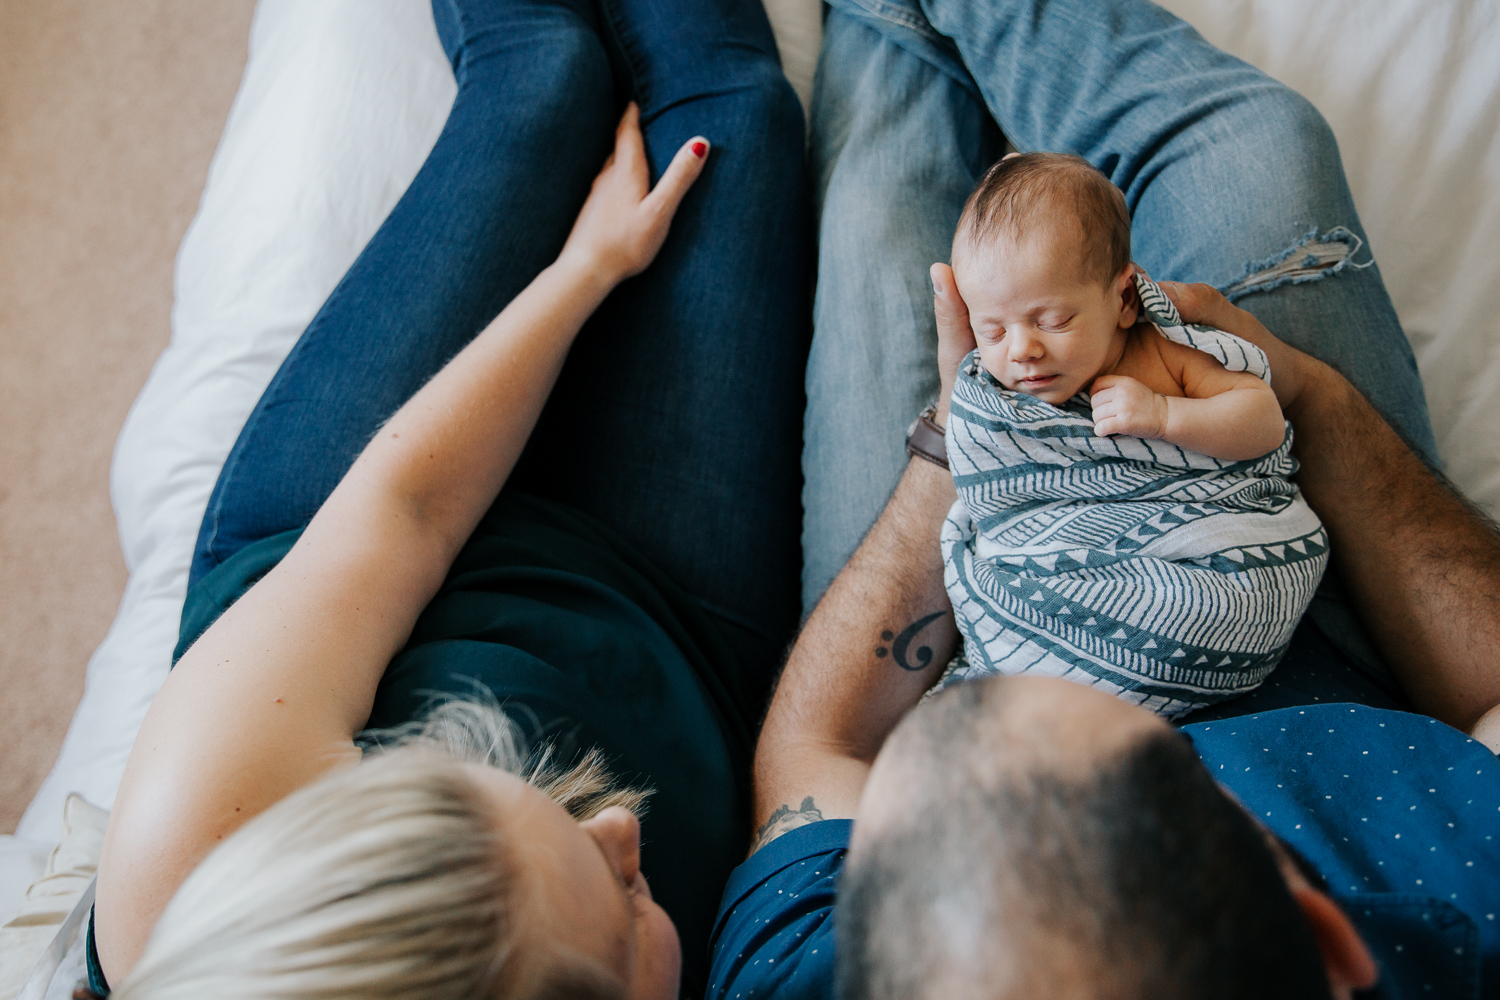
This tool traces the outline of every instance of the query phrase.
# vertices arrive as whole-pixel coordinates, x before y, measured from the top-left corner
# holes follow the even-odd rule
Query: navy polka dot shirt
[[[1297,850],[1321,873],[1382,966],[1379,993],[1389,997],[1500,998],[1500,763],[1485,747],[1446,725],[1419,715],[1345,703],[1285,709],[1184,727],[1211,773],[1263,822]],[[850,820],[815,823],[781,836],[736,869],[725,891],[714,932],[709,996],[718,1000],[820,998],[833,996],[833,908],[836,882],[852,828]]]

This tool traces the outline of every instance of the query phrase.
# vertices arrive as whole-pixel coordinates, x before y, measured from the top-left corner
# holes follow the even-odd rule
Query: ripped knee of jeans
[[[1268,291],[1286,284],[1297,284],[1325,279],[1347,268],[1362,269],[1371,266],[1373,259],[1357,264],[1354,259],[1363,245],[1363,239],[1345,227],[1339,226],[1326,231],[1313,228],[1284,250],[1268,258],[1248,262],[1243,277],[1219,289],[1232,301],[1253,293]]]

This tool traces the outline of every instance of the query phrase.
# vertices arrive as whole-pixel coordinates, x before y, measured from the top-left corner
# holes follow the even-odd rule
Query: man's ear
[[[1288,887],[1312,930],[1335,996],[1349,996],[1351,991],[1372,988],[1380,975],[1378,967],[1369,950],[1341,908],[1324,893],[1304,883]]]
[[[1139,318],[1139,300],[1134,279],[1136,267],[1133,263],[1128,263],[1116,280],[1116,294],[1120,302],[1119,328],[1126,329],[1133,327]]]

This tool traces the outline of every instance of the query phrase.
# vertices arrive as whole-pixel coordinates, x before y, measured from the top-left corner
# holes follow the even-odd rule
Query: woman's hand
[[[934,289],[934,304],[938,337],[938,360],[941,390],[937,406],[937,422],[945,427],[952,390],[962,359],[977,346],[970,322],[968,309],[958,289],[952,268],[947,264],[935,263],[931,266],[930,275]]]
[[[640,273],[651,263],[663,244],[672,219],[685,194],[703,170],[710,143],[701,136],[690,139],[679,150],[653,190],[650,185],[638,106],[631,102],[617,127],[615,149],[592,185],[591,192],[574,225],[558,261],[578,263],[614,283]]]

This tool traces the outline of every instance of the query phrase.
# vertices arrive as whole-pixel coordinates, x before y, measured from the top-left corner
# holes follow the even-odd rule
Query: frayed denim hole
[[[1247,263],[1243,277],[1219,289],[1232,301],[1253,293],[1269,291],[1287,284],[1298,284],[1325,279],[1347,268],[1362,269],[1371,266],[1373,259],[1357,264],[1354,259],[1363,246],[1363,239],[1345,227],[1339,226],[1325,231],[1312,228],[1292,245],[1276,255]]]

